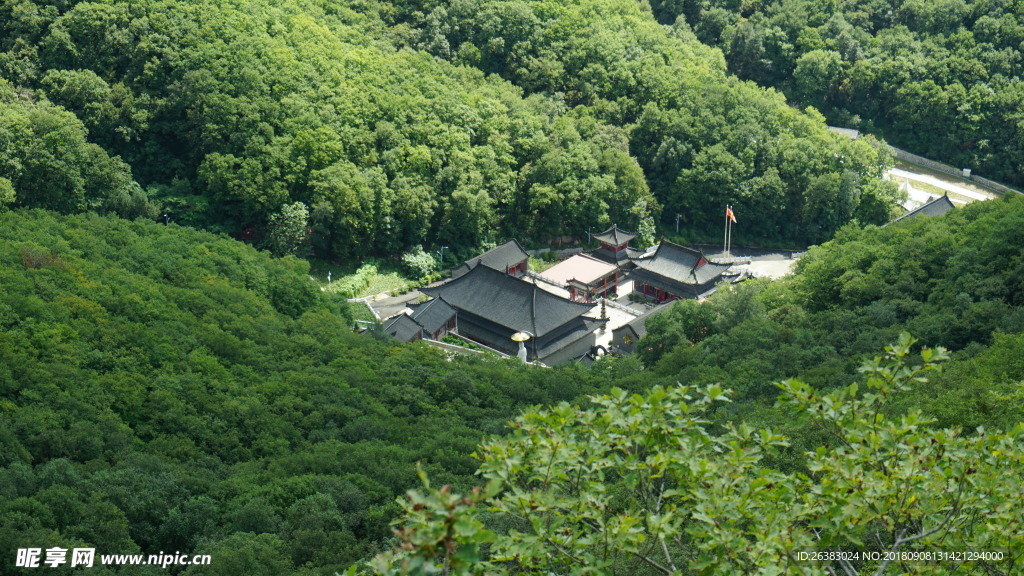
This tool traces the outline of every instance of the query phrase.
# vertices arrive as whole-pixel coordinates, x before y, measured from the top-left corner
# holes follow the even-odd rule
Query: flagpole
[[[730,254],[729,253],[729,206],[727,203],[725,206],[725,235],[722,239],[722,250],[724,250],[726,255]]]
[[[731,228],[732,223],[731,218],[728,217],[731,209],[731,205],[727,207],[727,233],[726,252],[726,256],[731,256]]]

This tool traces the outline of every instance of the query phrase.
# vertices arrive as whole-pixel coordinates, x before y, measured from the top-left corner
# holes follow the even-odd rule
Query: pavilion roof
[[[637,237],[637,234],[624,231],[613,224],[610,228],[600,233],[591,236],[599,241],[610,245],[619,246],[627,243]]]

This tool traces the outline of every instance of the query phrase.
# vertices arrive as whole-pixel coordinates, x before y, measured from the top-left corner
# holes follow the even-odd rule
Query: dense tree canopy
[[[723,50],[730,70],[743,78],[785,91],[795,102],[816,107],[838,124],[866,129],[916,153],[977,171],[986,176],[1018,184],[1024,183],[1024,140],[1020,112],[1024,105],[1021,46],[1024,41],[1024,7],[1010,0],[773,0],[758,2],[731,0],[655,0],[651,5],[659,21],[693,30],[702,41]]]
[[[588,109],[599,119],[627,129],[630,150],[639,163],[667,221],[677,215],[697,235],[716,232],[725,203],[734,204],[737,213],[758,214],[745,231],[751,242],[813,242],[827,239],[836,228],[855,216],[864,221],[883,223],[889,214],[865,211],[877,197],[889,206],[896,192],[877,179],[889,161],[885,152],[868,142],[850,143],[826,132],[820,117],[791,109],[780,95],[726,75],[719,54],[701,45],[687,29],[659,27],[644,4],[611,0],[564,2],[498,0],[474,1],[457,0],[397,5],[396,20],[414,30],[407,45],[499,74],[532,93],[558,95],[571,107]],[[833,204],[842,207],[820,218]]]
[[[394,50],[382,36],[378,16],[335,5],[200,2],[74,3],[43,9],[28,1],[8,6],[6,54],[0,73],[24,88],[75,113],[96,142],[128,161],[138,180],[175,220],[241,235],[245,227],[274,238],[274,215],[299,201],[308,207],[315,251],[336,256],[392,254],[422,242],[474,247],[502,230],[537,239],[562,234],[567,226],[603,226],[614,220],[635,228],[657,214],[658,206],[627,146],[622,131],[567,110],[549,97],[524,98],[518,88],[469,68],[439,62],[425,54]],[[78,207],[26,201],[26,205],[71,209]]]
[[[542,241],[616,223],[628,229],[652,229],[655,218],[679,215],[695,237],[713,232],[724,203],[763,217],[746,231],[750,242],[802,242],[823,240],[851,217],[882,222],[888,214],[858,209],[877,197],[888,207],[896,191],[876,180],[889,158],[869,142],[850,143],[827,133],[820,117],[790,109],[780,95],[728,76],[720,56],[684,30],[661,27],[646,8],[625,0],[528,3],[504,0],[409,3],[236,2],[73,2],[53,4],[21,0],[6,3],[0,13],[0,75],[27,101],[61,119],[94,156],[102,149],[130,165],[137,187],[119,161],[91,179],[124,178],[94,192],[75,184],[85,151],[76,151],[51,185],[62,197],[40,197],[28,186],[21,204],[72,211],[97,207],[80,196],[108,197],[119,213],[151,216],[158,206],[173,220],[277,246],[275,217],[299,201],[307,207],[312,244],[301,249],[332,257],[398,254],[418,244],[473,247],[502,235]],[[16,192],[25,185],[22,171],[3,169]],[[843,208],[826,220],[820,213],[835,205]]]
[[[782,400],[798,418],[812,419],[828,429],[832,443],[806,454],[806,473],[786,473],[765,466],[766,455],[789,443],[773,430],[733,424],[720,433],[712,432],[705,417],[712,403],[729,399],[721,387],[654,389],[642,396],[619,391],[593,399],[593,409],[585,410],[564,405],[523,415],[507,437],[491,439],[481,447],[481,474],[489,483],[486,490],[463,498],[446,488],[426,493],[410,492],[398,551],[375,559],[373,572],[386,575],[471,574],[789,575],[956,574],[966,567],[973,573],[1008,575],[1015,572],[1024,550],[1016,482],[1006,480],[1024,473],[1024,458],[1016,446],[1024,433],[1024,423],[1007,433],[930,428],[931,422],[915,411],[891,420],[879,414],[883,406],[943,358],[943,351],[922,350],[923,366],[906,364],[913,340],[905,334],[881,357],[867,364],[863,393],[857,383],[825,396],[797,379],[780,383]],[[951,550],[973,550],[979,558],[936,556]]]
[[[398,510],[393,500],[416,482],[415,462],[443,481],[469,488],[476,465],[469,455],[484,436],[501,432],[516,407],[570,401],[583,394],[607,390],[610,382],[636,370],[629,362],[605,372],[527,369],[521,364],[478,358],[449,358],[435,349],[384,342],[353,334],[345,303],[323,293],[307,275],[309,265],[296,258],[274,259],[239,242],[182,227],[96,216],[58,217],[41,210],[0,213],[0,549],[10,552],[18,548],[87,545],[104,554],[157,553],[161,550],[213,555],[217,559],[203,574],[237,575],[247,564],[271,574],[332,574],[379,549]]]
[[[144,193],[132,179],[130,169],[117,158],[112,158],[97,144],[89,142],[84,124],[73,114],[46,101],[36,102],[26,95],[18,93],[11,84],[0,78],[0,207],[31,206],[66,212],[93,210],[116,213],[126,217],[146,216],[153,217],[155,213]]]

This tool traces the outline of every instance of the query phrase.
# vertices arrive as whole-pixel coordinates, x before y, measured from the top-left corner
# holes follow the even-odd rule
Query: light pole
[[[443,256],[444,250],[448,248],[447,246],[443,246],[436,252],[439,254],[440,260],[440,266],[443,270],[444,265],[443,260]]]

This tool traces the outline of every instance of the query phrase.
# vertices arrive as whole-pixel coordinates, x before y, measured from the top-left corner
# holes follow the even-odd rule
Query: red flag
[[[726,211],[726,216],[732,223],[736,223],[736,218],[731,208],[731,206],[727,206]]]

